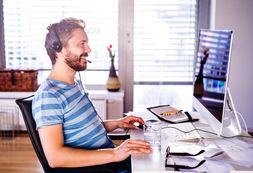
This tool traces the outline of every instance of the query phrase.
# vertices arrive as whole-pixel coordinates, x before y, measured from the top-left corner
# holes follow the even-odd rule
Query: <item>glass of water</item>
[[[143,127],[144,135],[144,140],[148,141],[153,149],[157,149],[160,150],[161,148],[161,122],[158,120],[148,120],[146,121],[145,122],[145,123]]]

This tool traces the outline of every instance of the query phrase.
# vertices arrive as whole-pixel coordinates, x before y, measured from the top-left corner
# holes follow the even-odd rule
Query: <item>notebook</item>
[[[155,115],[161,120],[171,123],[177,123],[188,122],[192,122],[197,120],[199,119],[193,119],[189,113],[172,106],[168,105],[160,105],[158,106],[150,107],[146,108]]]

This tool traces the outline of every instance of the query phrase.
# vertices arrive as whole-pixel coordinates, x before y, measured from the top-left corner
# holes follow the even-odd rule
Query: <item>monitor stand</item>
[[[234,105],[233,102],[229,88],[227,88],[227,92],[225,96],[225,101],[223,111],[221,129],[221,136],[226,137],[231,137],[235,136],[240,135],[242,131],[241,128],[237,113]]]

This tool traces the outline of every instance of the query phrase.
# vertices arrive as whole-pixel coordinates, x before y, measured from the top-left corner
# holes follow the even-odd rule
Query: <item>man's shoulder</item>
[[[50,79],[46,78],[48,79],[44,80],[38,89],[36,93],[57,93],[61,88],[60,86],[56,85],[57,84],[51,82]]]
[[[45,80],[44,80],[36,92],[34,98],[34,100],[42,99],[47,98],[55,98],[59,97],[58,94],[59,96],[58,91],[59,93],[59,88],[58,88],[54,85],[47,79]]]

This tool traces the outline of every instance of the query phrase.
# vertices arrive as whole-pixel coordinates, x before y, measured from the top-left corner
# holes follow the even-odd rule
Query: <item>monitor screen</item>
[[[224,101],[224,95],[226,86],[229,61],[230,50],[232,34],[232,31],[202,29],[199,33],[198,42],[197,53],[195,65],[195,72],[194,77],[195,75],[194,88],[194,95],[214,116],[221,122],[222,118],[222,114]]]
[[[229,30],[218,30],[202,29],[199,33],[197,50],[196,55],[195,67],[194,76],[193,106],[201,115],[207,122],[217,134],[222,135],[224,132],[230,136],[236,134],[240,133],[240,126],[228,87],[229,70],[231,50],[233,32]],[[230,128],[232,128],[232,132],[230,133]]]

